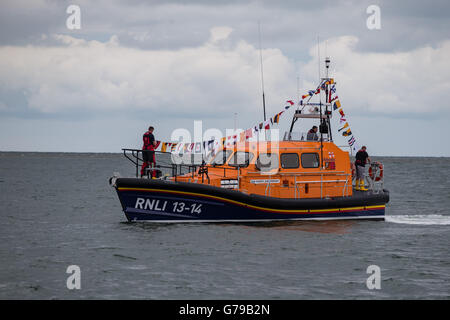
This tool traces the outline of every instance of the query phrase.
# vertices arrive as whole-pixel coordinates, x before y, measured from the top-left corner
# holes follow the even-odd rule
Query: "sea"
[[[0,158],[0,299],[270,299],[450,299],[450,158],[402,157],[372,157],[384,164],[385,188],[390,191],[390,201],[386,209],[386,221],[342,221],[248,224],[160,224],[127,222],[114,189],[107,182],[115,171],[124,177],[135,175],[135,168],[122,154],[1,152]]]

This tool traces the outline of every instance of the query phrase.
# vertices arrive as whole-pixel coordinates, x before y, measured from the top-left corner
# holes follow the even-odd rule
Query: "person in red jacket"
[[[150,126],[147,131],[143,136],[143,145],[142,149],[143,159],[143,163],[141,169],[141,177],[143,177],[145,173],[145,169],[148,167],[155,167],[156,163],[155,158],[155,152],[156,142],[153,134],[154,128],[155,127]],[[154,177],[154,171],[152,171],[152,177]]]

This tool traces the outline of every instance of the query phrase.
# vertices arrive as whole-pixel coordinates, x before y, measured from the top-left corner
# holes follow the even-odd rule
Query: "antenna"
[[[330,57],[326,57],[325,59],[326,73],[326,77],[328,80],[328,76],[330,61]]]
[[[263,107],[264,121],[266,121],[266,115],[265,100],[264,85],[263,66],[262,52],[261,39],[261,30],[260,23],[258,20],[258,28],[259,42],[260,60],[261,77],[262,85],[262,89]]]
[[[320,135],[320,142],[321,146],[320,149],[321,153],[320,160],[321,158],[321,163],[320,168],[323,169],[324,169],[323,162],[323,131],[322,129],[323,125],[322,112],[321,93],[319,95],[319,99],[320,105],[319,103],[320,111],[320,123],[319,127]],[[321,82],[320,71],[320,48],[319,35],[317,38],[318,58],[318,77],[319,83]]]
[[[321,79],[320,72],[320,51],[319,36],[317,38],[318,57],[318,77],[319,83]]]

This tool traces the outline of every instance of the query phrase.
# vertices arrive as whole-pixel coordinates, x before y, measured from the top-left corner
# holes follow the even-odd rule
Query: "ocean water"
[[[385,187],[392,192],[385,222],[367,221],[338,221],[248,225],[222,224],[169,224],[127,223],[115,192],[108,184],[108,179],[115,171],[124,176],[133,176],[135,170],[121,154],[0,153],[0,294],[0,299],[450,299],[450,158],[377,158],[385,165]],[[69,290],[66,285],[69,265],[79,266],[81,273],[81,289]],[[372,265],[379,266],[381,274],[380,289],[368,289],[366,282],[368,277],[367,268]]]

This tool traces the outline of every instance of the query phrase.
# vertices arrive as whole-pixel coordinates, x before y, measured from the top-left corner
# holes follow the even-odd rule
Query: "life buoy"
[[[379,173],[376,177],[372,169],[372,165],[369,169],[369,175],[372,180],[376,181],[380,181],[383,177],[383,165],[381,164],[380,163],[378,167],[379,169]]]

